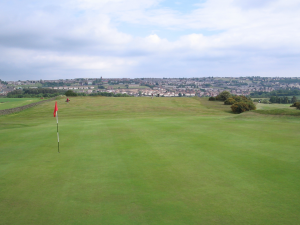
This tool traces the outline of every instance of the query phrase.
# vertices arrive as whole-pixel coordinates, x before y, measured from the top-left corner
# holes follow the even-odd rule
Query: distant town
[[[77,93],[82,93],[89,94],[102,92],[127,94],[133,96],[153,96],[171,97],[192,96],[207,97],[216,96],[220,93],[225,90],[235,95],[249,95],[254,92],[269,92],[282,89],[300,89],[300,77],[262,77],[254,76],[252,77],[212,77],[190,78],[137,78],[133,79],[127,78],[111,79],[99,77],[100,78],[84,78],[68,79],[48,80],[4,81],[0,81],[0,95],[5,96],[10,92],[15,90],[29,88],[47,88],[67,91],[71,90]]]

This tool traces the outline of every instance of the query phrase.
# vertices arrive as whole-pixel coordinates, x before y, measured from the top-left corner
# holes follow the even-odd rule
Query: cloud
[[[42,1],[25,0],[21,2],[13,0],[0,2],[0,69],[1,79],[11,78],[10,74],[24,73],[28,76],[56,76],[98,76],[99,74],[117,77],[163,76],[167,75],[172,76],[221,75],[248,75],[253,72],[272,76],[276,67],[276,74],[285,70],[294,75],[300,71],[297,61],[300,57],[300,36],[299,23],[300,3],[295,0],[260,1],[222,0],[214,0],[202,1],[189,12],[181,11],[177,8],[162,6],[163,0],[112,0]],[[129,23],[138,25],[134,31],[125,28]],[[143,27],[143,32],[139,34],[139,27]],[[163,36],[161,30],[169,35]],[[282,72],[283,77],[290,75]],[[20,7],[14,7],[18,2]],[[173,35],[172,39],[168,38]]]
[[[250,10],[249,9],[265,7],[272,3],[272,2],[276,2],[273,0],[235,0],[234,3],[238,6],[244,9]]]

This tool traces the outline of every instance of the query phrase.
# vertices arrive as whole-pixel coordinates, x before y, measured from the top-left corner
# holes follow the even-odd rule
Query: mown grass
[[[53,117],[54,100],[19,113],[0,117],[0,224],[298,224],[300,217],[300,183],[299,120],[296,116],[288,119],[252,113],[237,115],[230,113],[227,106],[195,98],[132,98],[76,97],[66,104],[65,99],[58,100],[59,114],[60,143],[61,153],[57,154],[56,129],[56,121]]]

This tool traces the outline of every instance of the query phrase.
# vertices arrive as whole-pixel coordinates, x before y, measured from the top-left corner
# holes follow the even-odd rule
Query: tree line
[[[44,97],[55,97],[59,95],[64,94],[65,91],[61,90],[45,88],[26,88],[24,89],[19,89],[8,93],[7,96],[9,98],[27,98]]]
[[[297,100],[296,96],[294,96],[290,99],[287,97],[281,97],[275,96],[271,96],[270,100],[268,100],[272,103],[287,104],[293,103],[297,102]]]
[[[105,92],[93,93],[89,94],[83,93],[77,93],[71,90],[65,91],[66,90],[61,90],[45,88],[36,88],[34,89],[28,88],[24,89],[20,89],[12,91],[7,94],[7,98],[35,98],[46,97],[44,98],[55,97],[60,95],[73,96],[98,96],[117,97],[131,97],[131,96],[127,94],[123,94],[119,93],[117,94]]]
[[[265,98],[266,99],[255,99],[252,101],[266,104],[274,103],[281,104],[289,104],[294,103],[298,101],[296,96],[291,97],[293,98],[289,98],[286,96],[284,97],[272,96],[271,97],[269,100]]]
[[[276,90],[269,92],[260,92],[256,91],[250,94],[250,97],[253,98],[266,98],[274,96],[293,96],[300,95],[300,90],[298,89],[279,89],[281,90]]]
[[[99,96],[114,97],[133,97],[129,95],[124,93],[125,94],[117,93],[117,94],[106,92],[100,92],[96,93],[92,93],[87,95],[90,96]],[[75,92],[71,91],[73,90],[69,90],[64,94],[67,96],[79,96],[80,94],[79,92],[79,94]],[[88,96],[84,93],[83,92],[84,96]]]

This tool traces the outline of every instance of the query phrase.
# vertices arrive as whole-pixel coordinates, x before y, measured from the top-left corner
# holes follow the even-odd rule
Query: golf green
[[[60,153],[57,153],[56,120],[53,116],[54,101],[45,103],[18,113],[0,117],[0,224],[169,224],[300,224],[300,147],[299,143],[300,131],[300,117],[290,116],[281,117],[250,112],[237,115],[230,113],[230,107],[217,102],[209,102],[205,99],[193,98],[119,98],[97,97],[75,97],[67,104],[63,98],[58,100],[58,109],[60,144]]]

